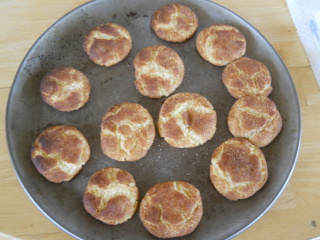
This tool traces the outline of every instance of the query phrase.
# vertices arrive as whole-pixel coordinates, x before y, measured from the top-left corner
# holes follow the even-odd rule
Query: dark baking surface
[[[244,20],[232,12],[212,2],[194,0],[176,1],[187,5],[195,12],[199,20],[199,29],[192,38],[183,43],[170,43],[159,39],[150,28],[150,18],[157,8],[172,1],[120,0],[107,0],[90,2],[76,9],[62,18],[43,34],[30,50],[19,68],[8,100],[6,126],[7,139],[13,165],[17,175],[25,191],[40,210],[58,226],[73,236],[80,239],[155,239],[142,225],[137,211],[131,220],[118,226],[109,226],[93,218],[85,212],[82,202],[82,197],[90,176],[99,169],[106,167],[117,167],[128,171],[134,176],[142,198],[150,187],[157,183],[172,180],[184,180],[194,185],[200,190],[203,200],[204,215],[199,225],[194,232],[182,239],[225,239],[235,236],[260,218],[270,207],[281,193],[289,179],[294,168],[300,144],[301,132],[300,110],[296,92],[289,73],[279,56],[263,36]],[[279,136],[267,147],[262,148],[267,160],[269,171],[269,179],[265,186],[255,195],[248,199],[235,202],[227,200],[215,190],[210,182],[209,171],[211,155],[214,149],[225,140],[232,136],[227,127],[227,115],[235,100],[227,91],[222,82],[222,67],[214,66],[202,59],[196,51],[195,43],[197,34],[204,28],[217,23],[231,24],[239,29],[247,39],[247,51],[245,56],[256,59],[264,63],[271,72],[273,91],[270,97],[276,103],[283,120],[283,128]],[[103,114],[113,105],[124,101],[139,103],[148,109],[156,123],[161,105],[165,98],[157,99],[150,99],[141,95],[134,86],[134,56],[144,47],[161,44],[176,50],[185,64],[185,78],[176,92],[196,92],[206,97],[217,111],[217,132],[211,140],[199,147],[188,149],[179,149],[171,147],[157,134],[154,144],[144,158],[135,162],[120,162],[112,160],[103,155],[100,145],[100,126]],[[31,146],[38,135],[46,128],[53,125],[70,125],[79,129],[86,137],[91,148],[91,158],[76,177],[72,181],[59,184],[51,183],[38,173],[30,158]],[[43,75],[52,69],[63,65],[69,65],[85,73],[91,84],[91,95],[88,103],[78,111],[67,113],[59,112],[42,101],[40,93],[40,82]],[[128,57],[119,64],[106,68],[94,64],[82,50],[82,41],[85,35],[91,28],[106,22],[114,22],[126,27],[132,36],[133,47]]]

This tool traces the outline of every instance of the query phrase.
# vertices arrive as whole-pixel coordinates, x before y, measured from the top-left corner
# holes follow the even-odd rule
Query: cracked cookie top
[[[199,146],[212,138],[216,130],[216,113],[209,101],[204,97],[195,93],[178,93],[168,98],[163,104],[160,111],[158,123],[158,129],[160,136],[164,138],[171,146],[179,148],[189,148]]]
[[[274,102],[267,97],[259,96],[244,96],[236,101],[229,112],[227,121],[230,132],[236,137],[243,137],[248,139],[252,143],[259,147],[263,147],[267,145],[273,141],[279,133],[282,127],[282,119],[280,114]]]
[[[216,24],[204,29],[198,34],[196,42],[196,47],[201,57],[210,62],[211,64],[219,66],[224,66],[233,61],[241,57],[245,54],[246,50],[246,40],[241,32],[236,28],[232,26],[225,24]]]
[[[151,26],[154,31],[159,38],[167,41],[174,42],[183,42],[189,38],[194,34],[197,29],[198,25],[198,20],[196,15],[191,9],[186,6],[181,4],[176,3],[174,4],[168,4],[161,7],[155,11],[151,19]]]
[[[242,57],[226,66],[223,72],[222,79],[224,84],[229,92],[234,98],[238,99],[246,95],[251,95],[268,96],[272,91],[271,80],[271,76],[269,71],[266,66],[262,63],[256,60],[246,57]]]
[[[143,108],[140,104],[123,102],[125,103],[117,104],[110,108],[105,114],[102,120],[101,129],[101,146],[105,155],[115,160],[122,161],[135,161],[140,159],[145,156],[148,150],[151,146],[155,137],[155,129],[153,120],[147,109]]]
[[[83,47],[85,51],[88,55],[92,61],[99,65],[103,66],[111,66],[120,62],[128,55],[132,47],[132,40],[130,34],[126,28],[120,25],[113,23],[107,23],[96,27],[91,30],[86,36],[83,42]]]
[[[91,176],[86,188],[83,199],[84,206],[87,212],[97,219],[107,224],[116,225],[125,222],[133,216],[137,208],[139,195],[134,178],[129,172],[117,168],[113,168],[105,168],[98,171]]]
[[[44,130],[37,138],[32,146],[31,155],[32,161],[39,172],[50,181],[55,183],[59,183],[63,181],[68,181],[78,174],[82,167],[90,158],[90,148],[86,139],[78,129],[70,126],[53,126]]]
[[[256,146],[252,144],[245,138],[231,138],[222,143],[221,145],[216,148],[212,155],[210,169],[210,178],[217,191],[227,198],[231,200],[245,199],[252,196],[259,190],[260,190],[267,180],[268,176],[268,173],[266,161],[262,151]]]
[[[198,225],[202,217],[203,211],[201,195],[199,190],[189,183],[182,181],[171,181],[167,182],[159,183],[150,188],[141,202],[139,215],[142,222],[146,229],[152,234],[160,238],[171,238],[184,236],[193,232]]]
[[[42,80],[40,89],[42,98],[44,102],[57,109],[64,112],[68,112],[76,110],[84,106],[88,102],[90,93],[90,83],[87,77],[81,72],[71,67],[67,67],[63,66],[52,70],[45,75]]]
[[[135,85],[138,90],[142,95],[147,96],[151,98],[160,98],[164,96],[168,96],[176,90],[183,80],[184,76],[184,65],[181,59],[177,53],[170,48],[159,45],[147,47],[141,50],[134,59],[135,75],[136,78]]]

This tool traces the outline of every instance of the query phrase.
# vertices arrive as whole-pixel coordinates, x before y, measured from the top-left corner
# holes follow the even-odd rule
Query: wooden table
[[[320,236],[320,99],[320,92],[309,63],[284,0],[268,0],[264,1],[248,0],[237,1],[233,0],[216,0],[216,2],[232,10],[244,18],[260,31],[269,41],[282,57],[292,76],[298,93],[301,105],[303,125],[303,133],[301,149],[299,159],[292,177],[288,185],[276,203],[260,220],[247,230],[234,239],[305,239]],[[21,187],[14,173],[10,160],[5,137],[5,113],[7,100],[14,77],[20,63],[30,47],[43,32],[59,18],[71,10],[88,1],[84,0],[26,0],[22,1],[16,0],[0,0],[0,24],[1,28],[0,55],[1,62],[0,93],[0,219],[0,239],[6,238],[3,234],[25,239],[51,239],[74,239],[62,231],[51,222],[34,206]]]

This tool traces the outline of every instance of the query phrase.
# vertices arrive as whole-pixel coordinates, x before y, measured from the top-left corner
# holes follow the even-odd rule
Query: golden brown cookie
[[[262,63],[256,60],[245,57],[242,57],[226,66],[223,72],[222,79],[224,84],[232,96],[237,99],[244,96],[248,95],[252,95],[267,96],[272,92],[271,80],[271,76],[266,66]]]
[[[172,42],[183,42],[189,38],[194,34],[197,29],[198,25],[198,20],[196,15],[191,9],[186,6],[181,4],[176,3],[174,4],[168,4],[161,7],[155,11],[151,19],[151,26],[154,31],[158,37],[164,40]]]
[[[85,51],[89,56],[92,61],[99,65],[103,66],[111,66],[120,62],[127,57],[132,47],[132,40],[130,34],[126,28],[120,25],[113,23],[107,23],[96,27],[91,30],[86,36],[83,43],[83,47]]]
[[[276,107],[275,103],[267,97],[259,96],[246,96],[237,100],[232,107],[229,113],[228,118],[228,126],[231,133],[236,137],[243,137],[248,139],[252,143],[259,147],[263,147],[271,143],[274,139],[279,133],[282,127],[282,121],[281,116],[279,112]]]
[[[204,97],[195,93],[178,93],[168,98],[163,104],[160,111],[158,123],[158,129],[160,136],[164,138],[171,146],[179,148],[189,148],[199,146],[212,138],[216,130],[216,113],[209,101]]]
[[[110,108],[105,114],[102,120],[101,129],[101,146],[105,155],[115,160],[122,161],[135,161],[140,159],[145,156],[148,150],[151,146],[155,137],[155,128],[153,120],[147,109],[143,108],[141,105],[134,103],[120,103],[122,104],[117,104]]]
[[[137,208],[139,195],[134,178],[131,174],[126,171],[116,168],[110,168],[112,167],[102,169],[93,174],[90,179],[86,188],[83,199],[84,206],[87,212],[97,219],[107,224],[114,225],[120,224],[125,222],[133,216]]]
[[[141,202],[140,209],[140,218],[143,224],[148,231],[155,236],[161,238],[171,238],[184,236],[193,232],[198,225],[202,217],[203,212],[201,195],[198,189],[189,183],[182,181],[171,181],[169,182],[159,183],[150,188]]]
[[[37,138],[32,146],[31,155],[32,160],[37,170],[41,174],[51,182],[58,183],[71,180],[81,170],[82,166],[89,160],[90,154],[90,148],[86,139],[78,129],[70,126],[53,126],[44,130]]]
[[[184,65],[181,59],[177,53],[173,50],[164,46],[157,45],[144,48],[139,52],[134,60],[135,72],[136,81],[135,82],[136,87],[141,94],[148,97],[153,98],[160,98],[164,96],[167,96],[174,92],[181,83],[183,79],[184,75]]]
[[[67,112],[73,111],[78,109],[85,105],[88,102],[90,93],[90,83],[86,76],[81,72],[71,67],[60,67],[51,71],[44,76],[41,82],[41,94],[42,98],[46,103],[60,111]]]
[[[213,64],[219,66],[224,66],[233,61],[241,57],[245,54],[246,50],[246,40],[241,32],[236,28],[232,26],[225,24],[217,24],[209,27],[201,31],[198,35],[196,42],[196,46],[199,53],[201,57]]]
[[[213,184],[217,191],[227,198],[231,200],[245,199],[250,197],[263,187],[266,182],[268,177],[268,173],[266,161],[263,152],[257,147],[244,138],[231,138],[222,143],[212,154],[210,170],[210,177]]]

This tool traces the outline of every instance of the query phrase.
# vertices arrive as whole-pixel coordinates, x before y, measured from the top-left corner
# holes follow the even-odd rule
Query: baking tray
[[[286,67],[277,53],[264,37],[246,21],[229,10],[213,2],[202,0],[193,0],[177,1],[189,6],[199,18],[199,28],[195,35],[184,43],[169,43],[158,38],[150,27],[150,18],[157,8],[172,1],[122,0],[106,0],[89,2],[72,11],[59,20],[40,37],[27,54],[18,70],[8,99],[6,121],[6,129],[8,146],[14,168],[22,186],[35,205],[56,225],[74,237],[80,239],[154,239],[141,224],[138,212],[126,223],[116,226],[109,226],[93,218],[83,209],[82,196],[91,174],[104,167],[117,167],[128,171],[134,176],[142,198],[150,187],[157,183],[172,180],[184,180],[196,186],[202,194],[204,212],[202,220],[194,232],[183,239],[223,239],[232,238],[250,226],[266,212],[279,196],[287,184],[294,168],[299,150],[301,135],[301,119],[298,98],[291,78]],[[227,115],[235,100],[227,91],[222,82],[223,67],[213,66],[200,57],[195,46],[197,34],[204,28],[216,23],[225,23],[237,27],[244,35],[247,40],[247,51],[245,56],[262,61],[271,71],[273,91],[270,97],[276,104],[283,118],[283,128],[279,136],[267,147],[262,148],[267,160],[269,171],[269,180],[263,188],[251,198],[234,202],[225,198],[214,189],[209,179],[209,169],[212,151],[221,143],[232,136],[227,127]],[[102,153],[100,146],[100,126],[103,115],[113,105],[124,101],[139,103],[148,109],[156,123],[161,105],[166,98],[152,99],[142,96],[134,87],[134,57],[144,47],[160,44],[174,49],[185,63],[185,78],[176,92],[194,92],[205,96],[217,111],[217,131],[213,138],[202,146],[189,149],[179,149],[171,147],[157,134],[153,145],[144,158],[135,162],[120,162],[110,159]],[[51,183],[37,172],[30,158],[31,147],[36,137],[46,128],[53,125],[70,125],[79,129],[86,137],[91,148],[91,158],[81,171],[73,180],[59,184]],[[42,76],[52,69],[64,65],[69,65],[85,73],[91,84],[91,94],[89,102],[80,110],[68,113],[59,112],[42,101],[39,88]],[[94,27],[105,22],[114,22],[126,27],[132,36],[133,46],[129,56],[119,64],[107,68],[96,65],[91,61],[82,49],[82,41],[87,32]]]

